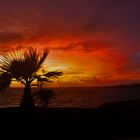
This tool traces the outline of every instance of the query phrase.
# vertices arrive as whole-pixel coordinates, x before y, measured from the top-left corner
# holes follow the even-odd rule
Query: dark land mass
[[[115,83],[115,85],[105,86],[96,86],[96,87],[100,88],[98,87],[105,88],[112,88],[110,87],[117,88],[140,88],[140,83],[135,83],[131,84],[120,84],[116,85]]]
[[[140,139],[140,99],[135,100],[123,101],[118,102],[106,103],[101,106],[97,108],[47,108],[49,109],[41,108],[36,108],[36,110],[28,111],[22,110],[18,107],[6,108],[0,108],[0,129],[1,129],[0,133],[1,137],[4,136],[4,138],[9,137],[16,137],[19,139],[26,139],[30,136],[33,140],[34,138],[45,139],[50,139],[54,138],[57,139],[62,138],[67,140],[68,138],[75,139],[83,138],[86,139],[107,139],[107,140],[111,139],[120,140],[118,139],[136,138]],[[140,85],[131,85],[139,90]],[[122,87],[128,87],[126,86],[121,86]]]
[[[35,137],[50,137],[58,136],[56,137],[62,136],[67,138],[70,137],[91,137],[96,139],[100,139],[101,137],[109,139],[126,138],[140,137],[140,100],[135,100],[133,101],[121,102],[105,104],[100,107],[96,109],[87,109],[57,108],[41,109],[37,109],[33,111],[23,111],[18,108],[8,108],[0,110],[0,128],[2,129],[1,134],[4,132],[8,133],[5,136],[10,132],[12,136],[22,136],[22,138],[26,138],[28,134],[29,135]]]

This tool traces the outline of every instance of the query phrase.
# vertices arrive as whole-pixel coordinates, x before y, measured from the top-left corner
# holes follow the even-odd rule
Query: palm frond
[[[37,82],[52,82],[49,78],[45,77],[39,77],[38,79],[37,77]]]
[[[11,84],[11,80],[12,80],[10,75],[8,73],[4,72],[0,74],[0,92],[2,92],[6,90],[10,85]]]
[[[0,67],[2,70],[9,71],[9,72],[12,71],[13,65],[15,65],[15,63],[21,63],[23,61],[23,57],[19,57],[18,54],[18,52],[20,56],[20,52],[16,51],[11,53],[10,53],[2,57],[0,64]]]
[[[31,48],[29,50],[24,52],[19,51],[15,51],[11,53],[10,53],[7,55],[2,57],[2,59],[0,63],[0,69],[3,71],[9,72],[12,76],[12,77],[17,79],[21,78],[26,79],[32,77],[35,72],[37,72],[45,60],[48,54],[48,50],[47,50],[41,54],[36,51],[38,50]]]
[[[54,78],[57,78],[63,74],[64,73],[58,70],[49,72],[44,72],[43,70],[43,74],[39,74],[39,72],[38,72],[41,67],[47,56],[49,51],[46,49],[44,52],[40,53],[35,49],[31,47],[28,51],[26,51],[22,52],[21,50],[17,50],[2,57],[2,58],[0,61],[0,84],[4,86],[2,87],[8,87],[11,82],[12,79],[14,79],[19,82],[20,82],[25,85],[27,84],[31,84],[35,79],[38,83],[37,84],[41,85],[45,82],[52,82],[53,77]],[[4,77],[6,78],[3,78]]]
[[[43,90],[40,90],[33,94],[33,98],[35,103],[38,107],[46,107],[47,108],[51,100],[52,101],[54,98],[55,100],[55,92],[54,94],[53,90],[48,90],[50,89],[45,90],[41,89]]]
[[[58,78],[58,77],[63,75],[63,72],[57,71],[50,71],[52,72],[48,72],[45,74],[43,75],[49,78]]]
[[[49,51],[48,50],[47,48],[42,54],[40,57],[39,61],[38,62],[37,66],[39,69],[45,60],[47,56]]]

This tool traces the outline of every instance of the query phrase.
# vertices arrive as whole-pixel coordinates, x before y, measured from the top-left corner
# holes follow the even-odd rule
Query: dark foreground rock
[[[106,104],[96,109],[83,109],[61,108],[38,109],[32,111],[23,111],[19,108],[10,108],[0,109],[0,124],[1,134],[6,131],[7,135],[5,137],[10,133],[11,136],[19,136],[26,139],[26,136],[29,135],[33,137],[46,137],[44,138],[50,137],[58,136],[56,137],[62,136],[67,139],[69,137],[94,137],[95,139],[99,139],[103,136],[103,139],[111,139],[140,137],[140,103],[139,99],[134,101],[130,101]]]

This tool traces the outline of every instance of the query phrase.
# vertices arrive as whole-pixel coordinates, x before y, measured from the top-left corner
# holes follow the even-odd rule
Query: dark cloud
[[[89,41],[85,42],[79,43],[80,49],[83,51],[88,52],[92,52],[98,50],[104,49],[108,49],[112,47],[113,47],[112,44],[112,42],[106,42],[108,41],[104,42],[100,41],[101,42],[97,41]]]
[[[103,49],[106,49],[113,48],[112,43],[113,42],[103,42],[99,41],[101,42],[97,41],[83,41],[85,42],[81,41],[83,42],[71,43],[70,44],[63,46],[59,46],[51,48],[54,50],[63,51],[70,51],[74,50],[87,52],[91,52]]]
[[[16,32],[0,32],[0,51],[3,52],[7,52],[12,50],[10,49],[14,49],[16,46],[16,44],[22,44],[25,40],[25,38],[22,33]],[[13,46],[14,43],[15,46]]]
[[[124,67],[120,68],[119,72],[120,71],[126,71],[127,70],[129,72],[139,72],[140,70],[140,51],[137,52],[133,54],[128,58],[128,62],[127,63]]]
[[[70,0],[72,1],[66,0],[49,0],[21,0],[23,1],[15,0],[10,1],[8,0],[1,0],[0,9],[0,32],[4,32],[10,34],[7,36],[12,36],[11,34],[15,34],[12,40],[16,39],[17,34],[17,41],[19,37],[18,32],[24,34],[30,42],[36,42],[43,38],[48,41],[58,38],[73,37],[73,38],[82,37],[88,40],[94,40],[95,43],[97,40],[96,35],[98,38],[99,42],[107,42],[111,40],[113,42],[119,42],[121,46],[125,47],[125,49],[132,48],[136,48],[136,42],[139,42],[140,30],[140,25],[139,27],[140,22],[139,13],[140,13],[139,4],[140,4],[139,0],[113,0],[115,1],[109,0]],[[83,47],[83,50],[91,50],[96,47],[90,42],[82,46],[89,46],[87,47]],[[62,50],[68,50],[68,48],[73,49],[75,45],[71,44],[72,46],[65,47],[61,47]],[[11,37],[9,37],[9,42],[10,40]]]
[[[58,51],[67,51],[65,52],[69,51],[74,50],[76,49],[76,51],[78,47],[76,43],[74,43],[64,46],[60,46],[54,47],[51,49]]]
[[[138,0],[74,0],[21,0],[0,0],[0,51],[9,51],[12,44],[12,48],[29,47],[24,44],[26,42],[30,44],[39,43],[37,44],[44,42],[44,44],[51,41],[56,40],[71,39],[71,44],[70,42],[60,45],[56,47],[52,47],[52,49],[66,52],[69,51],[74,50],[86,52],[92,52],[98,50],[106,49],[113,53],[114,49],[115,49],[128,58],[127,69],[137,69],[139,66],[139,56],[136,52],[140,51],[140,40],[139,42],[140,34],[140,7],[139,9],[140,1]],[[80,41],[75,42],[78,38]]]
[[[0,16],[1,30],[18,30],[28,33],[44,35],[49,36],[49,34],[53,32],[57,32],[55,36],[59,36],[62,37],[67,36],[70,34],[73,36],[80,36],[86,33],[90,33],[95,35],[96,32],[100,31],[105,33],[107,32],[111,32],[115,30],[120,30],[121,34],[120,35],[125,37],[126,33],[131,33],[131,36],[138,36],[140,33],[135,33],[139,28],[140,19],[139,16],[139,1],[135,0],[133,2],[129,0],[114,0],[116,1],[109,0],[103,1],[105,0],[70,0],[72,1],[66,0],[59,0],[59,2],[56,0],[41,0],[43,1],[35,0],[24,0],[20,1],[16,0],[8,1],[10,0],[1,0],[0,11]]]
[[[4,44],[15,43],[19,43],[25,39],[22,33],[14,32],[0,32],[0,44]]]

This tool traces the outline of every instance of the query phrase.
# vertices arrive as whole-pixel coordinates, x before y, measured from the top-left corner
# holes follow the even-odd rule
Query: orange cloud
[[[40,51],[47,47],[50,48],[50,53],[46,62],[45,63],[45,68],[60,69],[64,70],[64,76],[54,84],[57,85],[61,85],[72,86],[76,85],[81,86],[85,85],[89,86],[100,85],[107,85],[113,83],[125,83],[138,81],[138,76],[140,72],[140,43],[139,39],[140,35],[139,28],[140,30],[139,5],[139,1],[128,2],[120,1],[115,1],[111,2],[108,0],[100,2],[97,0],[73,0],[75,1],[60,0],[59,4],[57,0],[45,1],[47,0],[37,1],[38,0],[30,1],[24,0],[20,1],[18,0],[10,1],[2,0],[0,6],[0,54],[13,50],[17,48],[28,49],[29,46],[34,46]]]

